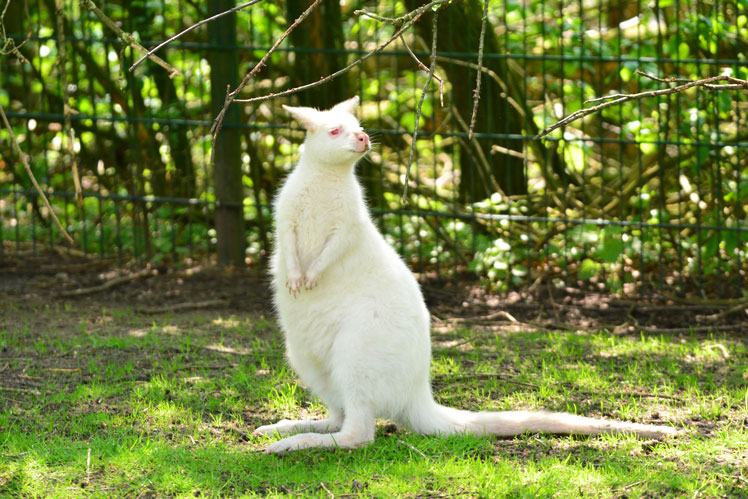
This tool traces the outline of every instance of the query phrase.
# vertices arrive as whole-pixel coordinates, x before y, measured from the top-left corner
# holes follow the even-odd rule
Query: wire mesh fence
[[[746,88],[702,86],[687,91],[643,96],[600,110],[537,139],[538,133],[571,113],[598,104],[590,99],[670,88],[682,83],[723,74],[744,80],[748,77],[748,1],[660,1],[649,4],[595,0],[488,2],[481,68],[482,82],[472,139],[470,133],[484,2],[466,0],[441,6],[437,27],[434,79],[426,88],[433,36],[430,11],[388,46],[324,85],[278,98],[234,105],[237,114],[220,133],[235,134],[242,192],[238,201],[222,198],[210,160],[211,126],[226,90],[215,84],[221,56],[232,55],[239,64],[233,77],[240,79],[271,47],[308,2],[262,2],[235,14],[236,42],[228,44],[202,26],[158,52],[181,73],[175,77],[149,60],[132,72],[127,69],[139,57],[83,3],[67,2],[58,16],[53,0],[31,0],[6,4],[4,54],[0,59],[0,100],[30,165],[63,225],[76,239],[76,251],[126,262],[176,263],[213,257],[216,247],[215,211],[221,207],[239,209],[244,222],[242,242],[246,263],[260,266],[272,247],[272,195],[293,164],[304,135],[281,109],[283,103],[324,108],[353,95],[361,95],[360,118],[377,145],[357,170],[380,229],[416,272],[444,277],[471,271],[497,290],[582,284],[611,292],[723,298],[744,296],[748,233]],[[386,21],[413,11],[424,2],[408,0],[401,2],[323,2],[290,35],[243,91],[243,98],[259,97],[321,79],[364,57],[393,35],[397,27]],[[64,244],[3,129],[0,133],[0,235],[2,252],[44,251]],[[104,13],[148,48],[219,10],[221,2],[202,4],[186,1],[106,3]],[[417,116],[419,125],[406,205],[400,200]],[[72,167],[76,163],[82,198],[77,200]],[[65,103],[74,141],[65,133]],[[23,46],[12,53],[7,43]]]

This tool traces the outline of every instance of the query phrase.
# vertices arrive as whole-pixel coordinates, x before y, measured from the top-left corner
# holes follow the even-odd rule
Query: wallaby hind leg
[[[282,436],[298,433],[306,432],[319,433],[327,433],[338,432],[341,428],[343,421],[343,410],[335,409],[330,408],[328,417],[321,420],[290,420],[284,419],[274,424],[259,427],[253,432],[253,436],[271,435],[276,433]]]
[[[375,419],[370,408],[359,405],[351,404],[351,408],[346,407],[342,426],[339,431],[332,433],[300,433],[280,440],[271,444],[265,449],[264,453],[281,453],[308,448],[326,447],[353,448],[367,444],[374,439],[375,427]]]

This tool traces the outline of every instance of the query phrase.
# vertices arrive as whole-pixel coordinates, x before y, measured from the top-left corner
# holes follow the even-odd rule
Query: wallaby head
[[[350,166],[370,149],[369,136],[365,133],[353,113],[359,102],[359,97],[354,97],[336,105],[329,110],[323,111],[307,107],[292,107],[284,105],[283,108],[298,120],[307,131],[303,152],[303,157],[319,164]]]

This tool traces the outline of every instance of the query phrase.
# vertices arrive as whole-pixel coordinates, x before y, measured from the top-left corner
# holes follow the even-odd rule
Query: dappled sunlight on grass
[[[416,435],[380,421],[374,444],[358,450],[309,450],[280,458],[256,452],[273,439],[251,437],[251,429],[280,419],[323,418],[327,410],[302,387],[286,364],[277,327],[263,319],[227,314],[191,314],[151,317],[110,309],[112,330],[98,327],[71,312],[59,329],[29,330],[23,316],[0,342],[5,348],[0,368],[13,389],[0,394],[0,497],[32,496],[165,497],[284,495],[322,496],[350,494],[383,497],[424,496],[659,497],[746,496],[744,463],[748,456],[746,421],[748,402],[746,347],[744,339],[721,336],[614,336],[607,333],[533,332],[488,334],[463,328],[442,335],[450,340],[435,347],[432,373],[437,400],[450,406],[480,410],[546,409],[683,427],[687,434],[664,442],[639,440],[625,435],[590,438],[526,435],[511,439],[458,436],[443,438]],[[43,310],[30,310],[38,321]]]
[[[209,344],[204,347],[205,349],[223,353],[229,353],[241,355],[249,355],[251,352],[251,350],[245,348],[231,347],[226,345],[220,344]]]
[[[232,317],[227,319],[221,318],[217,318],[212,321],[213,325],[228,329],[234,329],[240,327],[240,323],[238,319]]]
[[[135,338],[141,338],[147,335],[148,333],[149,332],[143,329],[130,329],[127,334]]]

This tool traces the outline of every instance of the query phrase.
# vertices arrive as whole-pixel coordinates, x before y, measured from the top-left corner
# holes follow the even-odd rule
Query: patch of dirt
[[[461,279],[438,283],[435,279],[421,284],[437,330],[442,322],[449,326],[460,324],[474,326],[504,324],[518,330],[539,329],[597,331],[604,329],[617,334],[702,334],[716,332],[745,335],[748,330],[748,300],[693,301],[676,297],[655,296],[643,297],[624,297],[603,293],[591,286],[581,282],[575,287],[552,288],[548,286],[539,286],[535,289],[522,292],[513,291],[502,295],[493,293],[481,286],[474,276],[462,276]]]
[[[144,313],[174,312],[199,308],[271,314],[272,308],[268,274],[262,269],[228,269],[209,264],[198,264],[181,268],[162,266],[123,267],[112,261],[61,252],[14,252],[6,250],[0,253],[0,295],[11,296],[16,303],[69,303],[76,307],[95,306],[127,306]],[[487,290],[470,274],[447,280],[424,274],[419,279],[437,331],[440,325],[498,325],[513,326],[517,329],[606,330],[621,334],[660,333],[696,333],[723,332],[745,334],[748,329],[748,301],[689,302],[675,297],[624,298],[602,293],[582,283],[575,287],[553,288],[541,285],[530,291],[498,295]]]
[[[136,310],[153,313],[203,308],[216,309],[231,309],[246,312],[270,312],[271,298],[267,275],[255,269],[224,269],[212,265],[200,264],[184,268],[149,266],[137,268],[120,267],[115,262],[62,254],[17,255],[7,252],[0,254],[0,293],[11,297],[17,303],[48,303],[60,301],[79,307],[90,304],[98,306],[130,306]]]

